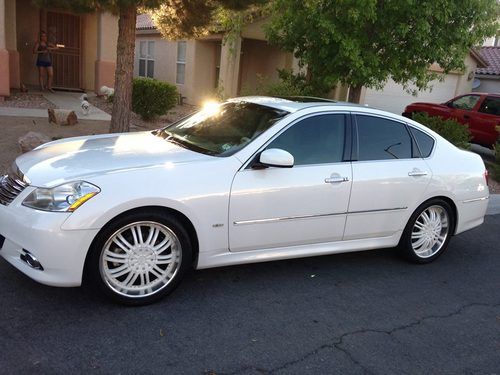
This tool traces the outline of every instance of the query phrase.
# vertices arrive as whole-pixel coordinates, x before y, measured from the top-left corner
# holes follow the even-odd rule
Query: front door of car
[[[236,173],[231,190],[229,217],[229,238],[230,250],[234,252],[261,249],[329,242],[341,240],[343,236],[351,186],[352,174],[350,162],[344,162],[344,148],[346,136],[347,114],[317,114],[297,121],[274,138],[261,150],[274,148],[285,150],[293,155],[295,162],[292,168],[269,167],[264,169],[252,167],[252,163]]]
[[[474,141],[483,145],[490,147],[496,143],[499,136],[496,127],[500,125],[500,97],[494,96],[487,96],[482,102],[476,115],[477,119],[475,126],[471,127],[474,137]]]
[[[420,157],[417,146],[413,141],[405,123],[395,121],[380,117],[364,115],[354,115],[357,132],[357,143],[355,159],[352,164],[353,172],[353,182],[344,240],[385,237],[393,235],[404,228],[409,217],[413,211],[421,202],[422,197],[430,181],[432,172],[424,159]]]
[[[474,127],[475,115],[478,113],[475,110],[481,97],[475,94],[473,95],[465,95],[458,98],[448,103],[448,105],[451,109],[450,115],[449,117],[463,124],[467,124],[471,128],[471,132]]]

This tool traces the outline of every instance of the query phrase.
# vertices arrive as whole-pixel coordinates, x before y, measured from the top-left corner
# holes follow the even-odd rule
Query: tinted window
[[[416,141],[421,153],[421,156],[425,158],[426,157],[430,156],[431,153],[434,145],[434,139],[429,136],[423,132],[412,127],[410,127],[410,129]]]
[[[465,110],[472,110],[480,98],[479,96],[475,95],[467,95],[459,98],[451,102],[450,103],[453,108],[455,108]]]
[[[291,153],[294,157],[295,161],[295,165],[318,164],[341,162],[343,158],[345,123],[345,115],[318,115],[303,120],[297,123],[287,130],[272,142],[267,148],[278,148],[283,149]]]
[[[493,115],[500,115],[500,98],[494,97],[487,97],[483,102],[480,107],[479,112],[480,112]]]
[[[410,136],[404,124],[386,119],[377,117],[357,115],[356,118],[358,129],[358,133],[359,151],[358,160],[362,161],[371,160],[403,159],[412,157],[412,144]]]

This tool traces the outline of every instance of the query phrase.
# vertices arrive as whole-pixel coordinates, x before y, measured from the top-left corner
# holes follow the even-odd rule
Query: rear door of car
[[[353,137],[355,141],[352,164],[353,172],[353,181],[348,214],[344,236],[344,240],[349,240],[393,236],[403,229],[409,217],[415,208],[420,204],[420,200],[430,181],[432,172],[424,159],[421,155],[406,123],[397,121],[383,116],[359,113],[352,116],[355,124]]]

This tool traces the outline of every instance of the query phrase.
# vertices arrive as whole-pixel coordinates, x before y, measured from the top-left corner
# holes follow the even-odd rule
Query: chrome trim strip
[[[293,216],[262,219],[246,220],[238,221],[234,221],[233,224],[237,226],[239,225],[260,224],[289,221],[305,219],[335,216],[350,214],[370,213],[391,211],[404,210],[408,207],[399,207],[401,208],[379,209],[375,210],[357,211],[346,212],[325,214]]]
[[[462,203],[468,203],[480,201],[484,201],[489,199],[489,195],[488,197],[486,197],[471,199],[462,201]]]
[[[394,211],[405,210],[409,207],[398,207],[396,208],[378,209],[369,210],[351,211],[347,212],[350,214],[370,213],[381,212]]]
[[[256,224],[276,222],[285,221],[297,220],[304,219],[324,217],[332,216],[345,215],[346,211],[341,213],[322,214],[314,215],[304,215],[298,216],[282,217],[263,219],[248,220],[236,221],[232,224],[237,225],[241,225]]]

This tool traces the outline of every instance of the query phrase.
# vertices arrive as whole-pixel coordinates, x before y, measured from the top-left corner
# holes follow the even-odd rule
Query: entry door
[[[48,39],[51,44],[59,45],[59,48],[53,51],[52,55],[54,74],[54,79],[53,86],[57,88],[74,89],[81,89],[81,20],[79,16],[70,14],[55,12],[47,12],[46,18]]]
[[[342,240],[344,229],[352,178],[350,162],[344,162],[345,115],[339,114],[315,115],[296,123],[282,133],[265,148],[285,149],[294,156],[295,163],[293,168],[277,168],[255,169],[249,168],[239,171],[235,176],[231,191],[229,221],[229,234],[230,250],[234,252],[270,248],[337,241]]]
[[[385,237],[394,235],[405,227],[408,219],[411,214],[419,204],[432,176],[432,172],[426,162],[420,156],[405,124],[384,118],[364,115],[356,115],[358,147],[358,161],[352,163],[353,173],[353,183],[348,216],[345,229],[344,240]]]

